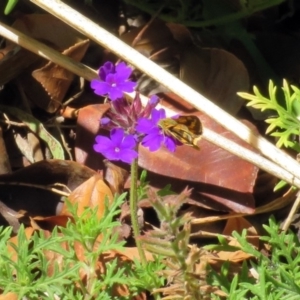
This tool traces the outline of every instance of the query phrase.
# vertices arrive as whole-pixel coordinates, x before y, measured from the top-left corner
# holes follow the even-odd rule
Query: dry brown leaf
[[[172,58],[173,55],[179,51],[178,44],[174,39],[170,30],[162,20],[156,19],[151,24],[148,28],[144,31],[143,27],[138,28],[134,28],[128,32],[121,36],[122,40],[128,44],[133,45],[136,50],[141,53],[147,57],[149,57],[155,61],[158,62],[162,60]],[[141,30],[143,33],[140,35]]]
[[[227,261],[238,263],[246,260],[254,256],[245,252],[241,250],[238,250],[233,252],[227,251],[221,251],[216,254],[216,260],[220,260],[224,262]]]
[[[247,220],[242,217],[238,217],[240,218],[232,218],[228,219],[225,227],[222,234],[226,235],[231,236],[233,231],[235,231],[241,234],[244,229],[248,230],[247,231],[247,239],[254,247],[258,248],[259,246],[259,237],[257,232],[253,225]],[[232,242],[230,242],[230,245],[235,246],[237,245],[235,239],[232,239]]]
[[[70,216],[61,215],[59,216],[54,216],[46,217],[38,216],[31,218],[30,217],[30,222],[31,226],[35,229],[40,229],[52,231],[53,230],[55,226],[60,226],[65,227],[70,218]]]
[[[145,29],[142,27],[133,29],[121,36],[122,39],[140,53],[152,60],[176,76],[178,76],[179,70],[179,58],[181,50],[181,46],[179,44],[174,38],[170,30],[163,21],[156,19]],[[136,71],[138,80],[138,89],[142,94],[149,95],[167,91],[165,87],[146,76],[141,74]]]
[[[113,194],[118,193],[116,194],[120,194],[125,191],[124,190],[125,183],[129,176],[129,172],[122,168],[114,164],[108,160],[104,160],[105,167],[106,167],[104,176],[106,181],[111,189]]]
[[[97,214],[98,218],[101,218],[103,216],[105,209],[105,201],[108,200],[108,204],[113,201],[113,195],[110,189],[102,179],[101,175],[95,175],[89,179],[78,187],[70,194],[69,198],[69,202],[74,204],[77,203],[78,205],[78,209],[77,213],[80,217],[86,207],[91,207],[93,208],[98,207]],[[66,206],[65,203],[59,215],[70,215]]]
[[[14,22],[13,27],[27,35],[39,40],[45,41],[59,49],[66,49],[72,45],[82,40],[83,40],[83,35],[57,18],[50,14],[31,14],[27,15],[21,14],[18,19]]]
[[[1,80],[6,82],[21,73],[20,81],[27,97],[37,105],[42,108],[51,113],[55,112],[61,105],[61,103],[74,77],[73,73],[51,62],[47,63],[43,68],[41,63],[46,60],[37,59],[38,56],[23,51],[17,55],[18,50],[15,55],[9,60],[13,63],[14,69],[7,76]],[[79,62],[84,55],[89,45],[89,41],[84,39],[82,35],[61,21],[49,14],[32,14],[30,15],[23,15],[17,19],[13,25],[14,28],[31,37],[39,40],[58,51],[65,51],[62,53]],[[12,48],[17,49],[15,45],[8,41],[6,47],[8,50]],[[36,80],[33,79],[30,74],[34,68],[39,68],[31,74]],[[31,66],[31,72],[29,69],[22,73],[27,66]]]
[[[42,85],[49,97],[46,96],[42,97],[31,97],[34,102],[40,107],[51,114],[61,107],[61,103],[65,96],[75,76],[72,72],[52,62],[48,62],[46,65],[39,69],[34,70],[32,73],[33,78]],[[89,40],[84,40],[73,45],[69,48],[63,51],[62,54],[66,55],[76,61],[81,61],[89,45]]]
[[[221,49],[203,49],[193,46],[191,46],[183,51],[180,62],[180,79],[209,99],[233,115],[236,114],[244,103],[244,100],[237,96],[237,92],[248,90],[249,86],[249,78],[247,70],[242,62],[235,56],[229,52]]]

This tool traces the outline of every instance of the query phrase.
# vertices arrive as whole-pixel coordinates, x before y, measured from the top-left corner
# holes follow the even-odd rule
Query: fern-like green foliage
[[[299,137],[300,121],[300,90],[293,85],[289,86],[286,80],[284,80],[282,89],[284,97],[284,104],[281,104],[278,97],[277,88],[271,80],[269,83],[269,97],[266,97],[261,94],[257,87],[253,87],[254,95],[241,92],[237,94],[250,102],[246,105],[263,111],[268,110],[272,110],[274,116],[270,117],[265,120],[269,125],[266,132],[272,136],[278,138],[276,145],[279,147],[291,148],[300,153],[300,146],[299,142],[294,140],[295,136]]]
[[[237,240],[241,246],[241,250],[254,256],[249,263],[244,262],[241,272],[235,275],[233,279],[228,276],[229,263],[225,263],[220,273],[218,273],[212,270],[210,274],[211,283],[221,287],[228,295],[228,300],[238,300],[242,299],[253,300],[258,300],[262,299],[271,300],[295,300],[299,299],[300,291],[300,244],[299,239],[295,233],[291,232],[286,233],[280,231],[279,225],[275,222],[274,218],[270,218],[269,225],[264,225],[267,235],[260,238],[263,242],[268,244],[270,248],[269,255],[254,248],[247,240],[247,234],[245,230],[240,236],[236,231],[233,235]],[[256,278],[249,276],[250,268],[253,274],[256,274]],[[221,299],[221,298],[212,294],[212,299]]]
[[[99,299],[103,300],[116,299],[132,299],[142,291],[148,290],[150,291],[163,285],[164,279],[156,276],[156,272],[161,271],[165,266],[157,259],[148,263],[147,268],[143,268],[138,261],[120,263],[118,257],[108,260],[105,264],[105,270],[101,273],[97,267],[99,258],[112,251],[125,251],[124,242],[119,240],[117,227],[121,224],[115,220],[120,213],[120,206],[124,202],[126,193],[115,198],[110,206],[107,201],[104,215],[100,220],[97,216],[97,208],[86,208],[82,215],[77,216],[77,207],[69,203],[68,206],[74,218],[74,222],[69,221],[66,227],[57,227],[50,233],[46,235],[43,231],[36,231],[29,239],[22,224],[17,235],[17,244],[12,243],[10,239],[12,231],[11,227],[0,227],[0,289],[3,294],[10,292],[15,293],[19,299],[86,299]],[[126,296],[116,298],[114,294],[115,285],[125,285],[130,293]],[[57,261],[49,260],[47,254],[57,255]],[[80,243],[81,260],[75,250]],[[87,275],[83,279],[82,272]],[[101,235],[101,242],[99,242],[99,235]]]

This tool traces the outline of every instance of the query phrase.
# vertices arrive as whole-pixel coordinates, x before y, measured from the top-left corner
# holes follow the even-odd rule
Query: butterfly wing
[[[191,115],[187,115],[189,116],[179,116],[179,117],[175,119],[179,124],[183,124],[184,125],[188,128],[190,132],[194,133],[196,135],[201,135],[202,133],[202,125],[200,120],[198,117]]]
[[[159,125],[166,134],[172,136],[177,140],[183,144],[191,146],[198,150],[199,148],[197,145],[198,141],[201,139],[202,127],[200,120],[195,116],[181,116],[175,119],[167,118],[159,121]]]

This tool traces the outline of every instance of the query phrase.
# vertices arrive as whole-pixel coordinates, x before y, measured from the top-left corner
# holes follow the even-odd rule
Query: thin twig
[[[27,127],[27,125],[26,124],[22,122],[17,122],[11,121],[8,119],[4,119],[6,120],[0,120],[0,123],[6,124],[10,126],[23,127]]]
[[[286,192],[283,196],[276,199],[262,206],[257,207],[254,212],[250,215],[256,215],[265,213],[273,211],[277,211],[285,207],[293,202],[295,202],[295,196],[297,192],[294,188],[290,188],[288,192]],[[194,218],[191,222],[192,225],[201,224],[206,224],[212,222],[217,222],[223,220],[227,220],[233,218],[238,218],[246,216],[250,216],[249,215],[248,213],[229,213],[229,214],[213,216],[198,218]]]
[[[49,185],[41,185],[28,183],[20,182],[4,182],[0,181],[0,185],[8,185],[23,186],[35,188],[46,190],[50,192],[52,192],[62,196],[68,197],[70,196],[70,192],[65,192],[58,189],[54,188],[54,186],[61,186],[66,188],[69,190],[65,185],[62,185],[58,183],[57,184]]]
[[[0,23],[0,36],[4,37],[30,51],[67,69],[77,75],[83,77],[89,81],[97,77],[98,75],[96,71],[81,63],[76,61],[69,57],[60,53],[40,42],[7,25],[1,22]]]
[[[287,231],[291,224],[293,220],[294,215],[296,214],[300,205],[300,195],[299,193],[292,207],[287,218],[286,219],[282,228],[283,231]]]

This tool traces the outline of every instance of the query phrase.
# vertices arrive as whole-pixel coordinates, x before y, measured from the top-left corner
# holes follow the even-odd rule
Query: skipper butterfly
[[[180,116],[176,118],[166,118],[159,121],[158,126],[163,130],[166,135],[172,136],[183,144],[190,146],[198,150],[200,149],[197,144],[201,138],[202,132],[202,126],[201,122],[198,117],[191,115],[185,116]]]

